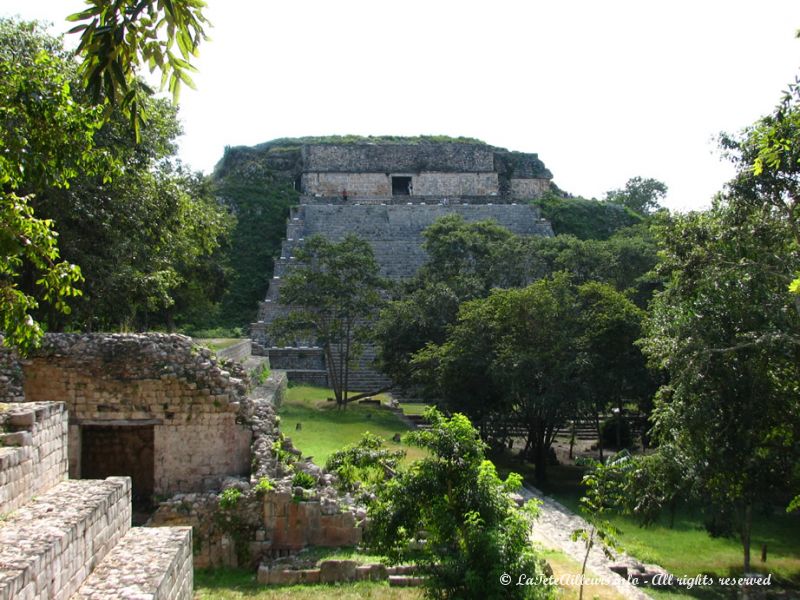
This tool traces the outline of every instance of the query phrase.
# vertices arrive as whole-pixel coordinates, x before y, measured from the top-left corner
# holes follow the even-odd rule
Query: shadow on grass
[[[195,591],[218,591],[235,592],[244,597],[260,595],[265,588],[257,582],[255,572],[249,569],[223,568],[215,569],[195,569],[194,574]]]

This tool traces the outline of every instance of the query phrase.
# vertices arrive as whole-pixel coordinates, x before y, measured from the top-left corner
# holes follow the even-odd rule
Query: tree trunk
[[[569,458],[571,461],[574,457],[574,447],[576,439],[576,421],[573,417],[572,421],[571,430],[570,444],[569,449]]]
[[[341,403],[341,388],[337,376],[336,364],[333,358],[331,349],[329,344],[325,344],[324,353],[326,360],[326,366],[330,380],[330,384],[334,392],[337,406]]]
[[[595,408],[594,414],[594,418],[596,431],[598,436],[598,442],[599,458],[600,462],[604,462],[604,453],[603,438],[601,428],[601,424],[600,419],[599,412]]]
[[[349,380],[350,362],[349,364],[350,356],[350,350],[351,342],[350,338],[351,334],[351,327],[349,323],[346,330],[344,365],[344,382],[343,397],[344,406],[346,407],[348,400]]]
[[[745,507],[741,533],[741,539],[743,547],[744,569],[745,574],[750,572],[750,555],[751,539],[752,517],[752,506],[749,502]]]
[[[583,596],[583,581],[584,581],[587,563],[590,552],[593,545],[593,540],[595,532],[595,528],[596,527],[592,526],[590,532],[589,540],[586,543],[586,551],[582,565],[580,589],[579,594],[579,600],[582,600]]]

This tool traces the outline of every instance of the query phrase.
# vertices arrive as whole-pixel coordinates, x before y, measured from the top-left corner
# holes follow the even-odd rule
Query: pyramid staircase
[[[542,219],[537,208],[527,204],[447,204],[444,198],[403,197],[411,201],[401,203],[382,198],[359,198],[360,203],[344,203],[307,196],[300,196],[300,205],[292,208],[288,219],[280,256],[275,259],[273,275],[265,300],[260,305],[257,322],[250,325],[254,354],[269,355],[271,367],[286,371],[291,382],[328,386],[324,352],[312,340],[296,339],[285,345],[279,345],[270,335],[270,327],[275,318],[289,313],[293,307],[280,303],[280,290],[283,280],[294,268],[296,252],[311,235],[320,235],[332,241],[340,241],[351,232],[370,243],[383,277],[397,281],[411,278],[427,260],[423,245],[423,231],[440,217],[450,214],[459,214],[468,222],[491,219],[518,235],[531,236],[549,236],[553,234],[550,224]],[[364,354],[350,374],[350,389],[356,391],[373,391],[390,385],[390,380],[372,365],[377,348],[366,343]]]
[[[0,600],[68,599],[191,600],[193,587],[191,527],[131,528],[131,482],[129,477],[110,477],[104,480],[68,480],[67,413],[63,402],[34,402],[14,404],[0,404]]]

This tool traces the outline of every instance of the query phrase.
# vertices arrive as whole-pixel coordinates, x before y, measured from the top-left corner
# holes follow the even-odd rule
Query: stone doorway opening
[[[392,196],[408,196],[412,195],[412,176],[391,176],[392,186]]]
[[[154,479],[154,425],[118,425],[81,425],[81,450],[80,473],[82,479],[101,479],[111,476],[130,476],[132,481],[132,497],[134,513],[139,514],[149,513],[153,507]]]

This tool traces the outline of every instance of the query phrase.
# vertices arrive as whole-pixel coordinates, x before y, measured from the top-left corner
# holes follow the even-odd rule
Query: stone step
[[[65,600],[76,592],[86,577],[106,556],[131,527],[131,481],[129,477],[110,477],[105,480],[70,480],[62,482],[14,512],[0,524],[0,600],[9,600],[13,598],[45,598]]]
[[[421,577],[409,575],[389,575],[388,580],[389,586],[396,587],[416,587],[420,586],[424,583],[424,579]]]
[[[193,584],[191,527],[137,527],[131,529],[97,567],[73,596],[71,600],[138,600],[144,598],[152,600],[191,600]]]

